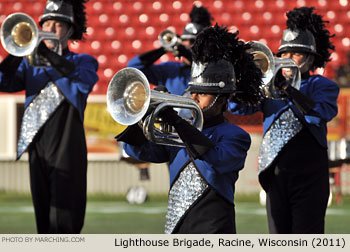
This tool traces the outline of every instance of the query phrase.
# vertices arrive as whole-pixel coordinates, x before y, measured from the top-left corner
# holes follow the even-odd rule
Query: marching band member
[[[27,150],[29,155],[30,175],[30,183],[38,233],[80,233],[84,223],[86,200],[87,152],[83,122],[87,98],[98,78],[97,73],[98,63],[92,56],[85,54],[77,54],[70,51],[68,47],[68,40],[81,40],[86,30],[85,0],[78,1],[60,0],[48,0],[43,14],[40,18],[39,24],[44,32],[50,32],[56,35],[62,48],[62,56],[52,51],[54,45],[53,41],[45,40],[38,45],[37,51],[39,56],[49,62],[49,66],[39,68],[29,64],[27,58],[17,57],[8,55],[0,65],[0,90],[6,92],[15,92],[25,90],[25,109],[21,126],[17,149],[17,160]]]
[[[136,56],[129,61],[127,66],[136,68],[142,71],[150,82],[151,83],[157,86],[165,86],[166,90],[172,94],[183,95],[190,79],[191,64],[192,58],[190,49],[198,33],[206,27],[211,26],[211,20],[213,19],[208,11],[206,7],[198,7],[194,5],[190,13],[191,22],[186,25],[181,36],[181,43],[177,43],[171,48],[167,48],[161,47]],[[122,159],[136,166],[140,169],[140,180],[149,180],[149,170],[148,172],[149,163],[141,162],[134,160],[123,153]],[[154,64],[160,57],[169,52],[173,53],[177,57],[181,59],[181,62],[177,61],[169,61],[158,64]]]
[[[165,86],[170,94],[183,95],[186,88],[187,88],[190,77],[192,57],[190,49],[198,33],[206,27],[211,26],[211,20],[213,19],[207,9],[201,5],[201,7],[193,6],[193,7],[190,13],[191,22],[186,25],[181,36],[181,43],[176,43],[173,48],[168,49],[161,47],[136,56],[130,60],[127,66],[136,68],[142,71],[152,85],[160,86]],[[181,62],[175,61],[169,61],[158,64],[154,64],[161,56],[168,52],[167,49],[177,57],[181,58]]]
[[[287,12],[287,28],[284,32],[277,56],[293,59],[300,69],[302,79],[300,90],[286,85],[286,81],[276,84],[276,88],[282,91],[287,89],[304,100],[304,104],[295,104],[293,98],[287,95],[284,99],[265,99],[260,106],[252,109],[232,103],[229,108],[237,114],[248,114],[259,110],[263,111],[264,119],[263,125],[264,134],[259,153],[259,179],[260,183],[267,194],[267,209],[269,229],[269,233],[324,233],[325,216],[329,194],[329,179],[327,145],[327,123],[337,115],[337,99],[339,91],[337,84],[323,76],[316,74],[312,74],[317,68],[324,67],[330,59],[330,50],[335,50],[330,40],[331,34],[325,28],[325,22],[321,16],[315,13],[313,7],[300,7]]]
[[[168,211],[166,217],[165,233],[236,233],[234,201],[235,182],[238,178],[238,173],[244,166],[247,153],[251,143],[249,134],[237,126],[225,121],[223,113],[227,108],[227,101],[234,94],[235,101],[244,102],[255,104],[261,99],[260,87],[262,74],[254,63],[251,55],[245,51],[250,47],[236,37],[238,33],[229,33],[226,28],[217,26],[204,29],[197,37],[193,46],[193,62],[190,81],[187,91],[191,93],[191,98],[197,102],[203,113],[204,119],[203,131],[201,132],[191,125],[170,108],[166,109],[159,114],[163,120],[174,127],[186,147],[179,147],[155,144],[147,140],[137,124],[130,126],[121,134],[117,136],[117,140],[125,142],[124,148],[129,156],[142,160],[156,163],[169,162],[171,187],[169,192]]]

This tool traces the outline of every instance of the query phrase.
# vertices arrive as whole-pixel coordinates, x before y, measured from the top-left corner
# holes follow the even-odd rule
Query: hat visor
[[[185,92],[196,93],[213,94],[224,94],[229,93],[227,94],[234,92],[234,90],[232,89],[225,89],[218,87],[198,86],[200,85],[189,85],[189,86],[185,91]]]
[[[41,27],[43,23],[48,20],[54,20],[66,22],[72,24],[73,22],[73,18],[65,15],[60,14],[48,13],[49,14],[44,14],[40,19],[39,24]]]
[[[310,53],[315,55],[319,55],[317,53],[308,48],[304,47],[291,46],[287,46],[282,48],[281,48],[276,55],[276,56],[280,57],[282,53],[287,52],[295,52]]]
[[[196,39],[196,35],[188,34],[183,34],[182,36],[181,34],[181,39],[184,40],[191,40],[194,39],[192,40]]]

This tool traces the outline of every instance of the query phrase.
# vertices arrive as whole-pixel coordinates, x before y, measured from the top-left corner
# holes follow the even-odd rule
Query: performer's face
[[[216,96],[211,94],[201,93],[191,93],[191,98],[198,104],[201,109],[203,109],[209,106],[214,100]]]
[[[68,46],[68,42],[69,36],[67,36],[67,32],[69,31],[69,25],[65,22],[54,20],[48,20],[43,23],[42,28],[43,31],[48,32],[54,33],[56,35],[60,41],[62,45],[62,49],[64,49]],[[54,49],[55,45],[52,41],[48,40],[45,40],[44,42],[49,49]],[[62,41],[60,40],[63,39]]]
[[[305,60],[306,60],[306,56],[308,56],[304,53],[300,52],[294,52],[286,51],[281,54],[281,58],[289,58],[293,59],[296,64],[300,67]]]
[[[216,95],[203,93],[191,93],[191,97],[199,106],[203,112],[204,120],[206,120],[217,115],[221,114],[223,110],[222,109],[224,105],[226,98],[221,97],[217,99],[213,105],[207,110],[203,111],[203,110],[212,104],[216,98]]]
[[[182,44],[187,47],[192,48],[193,44],[194,44],[194,40],[192,39],[190,40],[184,40],[183,39]]]
[[[293,60],[298,66],[300,70],[301,74],[302,74],[309,71],[310,68],[314,61],[314,56],[310,55],[312,54],[308,54],[301,52],[295,52],[287,51],[281,54],[281,58],[288,58],[293,59]],[[286,75],[288,76],[288,71],[286,71]]]

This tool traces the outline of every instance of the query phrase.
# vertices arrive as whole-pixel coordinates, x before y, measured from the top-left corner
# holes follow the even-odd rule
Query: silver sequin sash
[[[168,209],[166,216],[165,233],[170,234],[173,230],[180,219],[194,202],[199,198],[208,187],[207,182],[202,178],[192,162],[190,162],[181,172],[178,178],[175,182],[170,190],[169,195]]]
[[[21,125],[17,147],[17,158],[18,160],[26,150],[33,140],[35,136],[40,129],[50,117],[51,115],[61,103],[64,99],[64,97],[61,93],[58,88],[53,82],[49,82],[44,89],[42,89],[39,93],[28,106],[24,112]]]
[[[281,150],[289,141],[292,138],[298,133],[300,132],[303,126],[299,120],[294,114],[290,108],[280,115],[280,117],[274,122],[270,128],[265,134],[263,138],[262,143],[260,147],[259,158],[259,174],[270,166],[273,161]]]

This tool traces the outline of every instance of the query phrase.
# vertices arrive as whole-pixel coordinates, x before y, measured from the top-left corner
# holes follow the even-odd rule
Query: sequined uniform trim
[[[64,96],[60,92],[57,86],[53,82],[49,82],[44,89],[41,90],[39,94],[33,100],[26,109],[23,116],[21,125],[17,147],[17,158],[18,160],[26,150],[33,140],[35,136],[40,129],[50,117],[51,115],[61,103],[64,99]]]
[[[206,87],[221,87],[222,84],[220,83],[207,83],[203,82],[201,83],[193,82],[189,82],[189,85],[201,86]]]
[[[264,135],[260,149],[259,156],[259,168],[258,172],[259,174],[270,166],[281,150],[296,134],[300,132],[303,126],[299,120],[294,114],[290,108],[282,113],[278,119],[274,122],[268,131]]]
[[[170,234],[174,229],[176,225],[181,218],[189,208],[203,193],[208,187],[207,182],[202,178],[192,162],[190,162],[181,172],[178,178],[175,182],[170,190],[169,195],[168,208],[166,216],[165,233]]]

